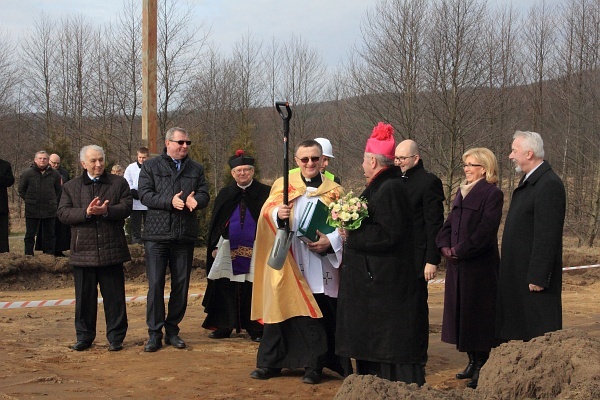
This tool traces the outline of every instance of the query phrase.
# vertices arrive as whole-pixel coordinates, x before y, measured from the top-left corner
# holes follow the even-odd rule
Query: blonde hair
[[[114,164],[112,167],[111,172],[111,174],[123,175],[124,171],[124,170],[122,166],[118,164]]]
[[[466,150],[462,157],[464,163],[467,157],[472,157],[476,159],[478,163],[482,164],[483,168],[485,168],[486,174],[485,178],[488,183],[494,183],[498,182],[498,174],[497,176],[498,166],[497,159],[492,151],[486,148],[474,148]]]

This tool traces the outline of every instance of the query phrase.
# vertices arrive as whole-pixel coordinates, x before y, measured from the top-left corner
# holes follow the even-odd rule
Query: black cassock
[[[210,329],[226,328],[235,329],[237,333],[242,329],[246,329],[251,336],[259,336],[262,331],[262,325],[255,321],[250,321],[250,312],[252,292],[252,282],[232,282],[225,277],[215,280],[208,279],[207,289],[202,303],[205,308],[206,318],[202,325],[203,328]],[[207,247],[207,276],[211,269],[214,261],[211,253],[216,247],[221,236],[227,239],[229,235],[229,220],[236,209],[242,202],[248,210],[254,221],[258,221],[260,211],[270,192],[271,187],[254,180],[250,186],[244,189],[234,184],[225,187],[220,191],[215,200],[210,227],[209,240]]]

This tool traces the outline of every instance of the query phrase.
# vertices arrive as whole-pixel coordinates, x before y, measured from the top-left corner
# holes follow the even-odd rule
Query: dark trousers
[[[42,249],[44,253],[55,255],[55,217],[47,218],[32,218],[26,217],[26,231],[24,239],[25,251],[25,255],[34,255],[34,250],[36,234],[38,234],[38,240],[43,240]],[[40,239],[38,232],[38,228],[41,229],[42,236]]]
[[[102,295],[106,322],[106,336],[109,342],[123,342],[128,326],[126,310],[125,288],[123,264],[109,266],[99,267],[73,267],[74,271],[75,293],[76,297],[75,318],[75,324],[77,339],[91,343],[95,339],[98,302],[98,284]]]
[[[9,252],[9,218],[8,214],[0,214],[0,253]]]
[[[327,334],[321,318],[317,319],[304,316],[297,316],[278,323],[265,324],[263,333],[257,354],[257,368],[273,368],[277,369],[286,368],[311,368],[320,370],[325,366],[328,351]]]
[[[151,338],[162,338],[162,329],[164,325],[166,336],[178,335],[179,331],[178,325],[182,320],[185,314],[187,306],[189,284],[193,255],[193,243],[144,241],[145,251],[146,270],[149,288],[147,298],[147,313],[146,320],[148,327],[148,333]],[[171,274],[171,289],[167,315],[165,315],[164,288],[167,266]]]
[[[131,237],[131,244],[138,244],[142,243],[142,228],[144,223],[145,225],[145,221],[147,210],[132,210],[130,217]]]

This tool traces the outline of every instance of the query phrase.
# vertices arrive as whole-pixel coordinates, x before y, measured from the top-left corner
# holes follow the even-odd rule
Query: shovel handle
[[[275,105],[278,112],[280,116],[284,121],[288,121],[290,120],[292,116],[292,112],[288,102],[276,102]],[[286,113],[283,112],[283,107],[285,107],[286,111]]]

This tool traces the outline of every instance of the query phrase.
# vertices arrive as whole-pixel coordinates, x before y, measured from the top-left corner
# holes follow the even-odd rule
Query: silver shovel
[[[289,219],[283,220],[283,226],[277,230],[274,243],[267,264],[274,269],[279,270],[283,267],[288,252],[291,245],[294,232],[290,230],[290,224]],[[283,204],[288,205],[289,201],[288,196],[289,174],[288,157],[289,126],[289,122],[292,116],[292,112],[288,102],[276,102],[275,106],[279,114],[283,120],[284,148],[283,173]],[[287,113],[284,113],[282,107],[285,107]]]

